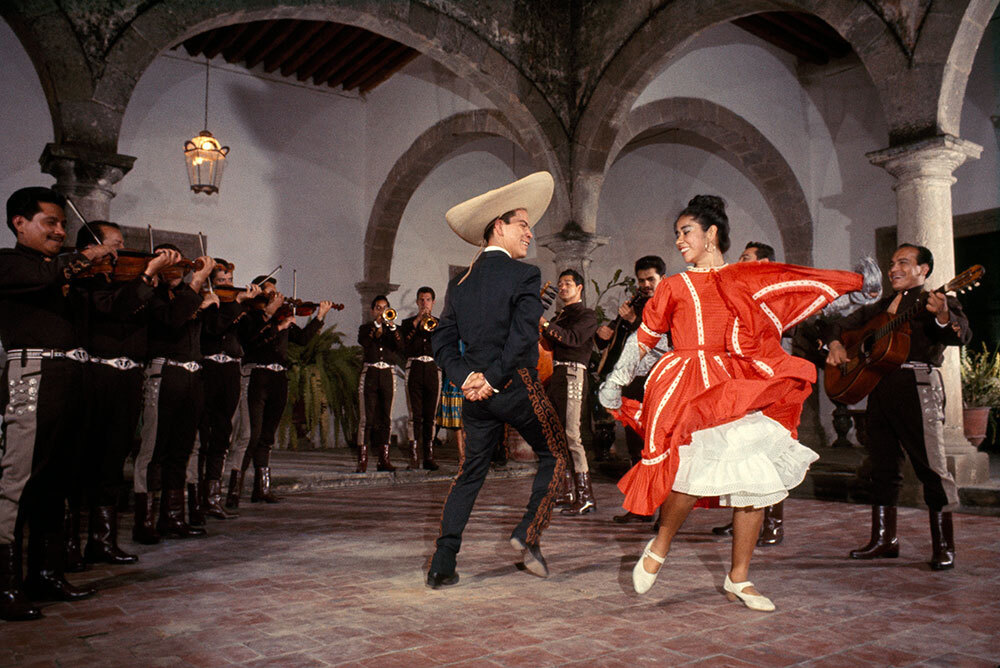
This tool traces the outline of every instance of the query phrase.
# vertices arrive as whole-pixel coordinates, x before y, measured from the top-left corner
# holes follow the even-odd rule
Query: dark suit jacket
[[[501,251],[491,251],[482,254],[465,280],[459,285],[460,275],[449,283],[443,313],[432,337],[435,361],[454,384],[461,385],[471,372],[482,372],[494,390],[503,390],[518,368],[527,368],[534,374],[538,358],[538,323],[543,311],[540,295],[540,271],[537,267],[514,260]],[[459,352],[459,339],[467,345],[464,356]]]

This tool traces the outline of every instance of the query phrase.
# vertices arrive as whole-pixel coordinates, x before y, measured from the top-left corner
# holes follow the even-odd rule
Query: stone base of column
[[[986,482],[989,478],[989,457],[987,453],[977,451],[969,442],[960,429],[946,425],[944,432],[946,464],[959,487]]]

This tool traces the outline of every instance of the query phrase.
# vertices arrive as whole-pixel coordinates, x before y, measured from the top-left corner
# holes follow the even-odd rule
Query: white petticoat
[[[788,491],[802,482],[810,464],[818,459],[817,454],[794,439],[786,428],[776,421],[758,412],[719,426],[694,432],[690,444],[679,447],[679,466],[672,490],[696,496],[717,496],[721,506],[762,508],[777,503],[788,496]]]

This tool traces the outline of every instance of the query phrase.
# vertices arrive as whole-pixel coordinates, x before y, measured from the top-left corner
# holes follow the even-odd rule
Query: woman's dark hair
[[[730,246],[729,231],[729,222],[725,210],[725,202],[721,197],[710,195],[696,195],[680,213],[677,217],[690,216],[696,220],[705,232],[714,224],[717,229],[717,238],[716,243],[722,253],[727,252]]]

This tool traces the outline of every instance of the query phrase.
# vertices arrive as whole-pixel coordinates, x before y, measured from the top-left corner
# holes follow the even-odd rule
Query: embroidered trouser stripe
[[[133,480],[133,488],[136,493],[147,493],[151,491],[150,482],[155,490],[159,491],[160,483],[158,472],[151,472],[158,424],[158,411],[159,395],[162,377],[163,363],[150,363],[146,369],[143,390],[143,406],[142,425],[140,435],[140,448],[136,456]]]
[[[569,452],[572,458],[573,469],[577,473],[590,472],[581,434],[582,407],[585,390],[585,370],[577,367],[556,366],[549,381],[547,394],[564,428]]]
[[[248,392],[251,370],[245,367],[241,367],[240,376],[240,396],[235,413],[232,419],[232,430],[226,467],[230,470],[241,470],[242,462],[250,440],[250,422],[248,402]]]

